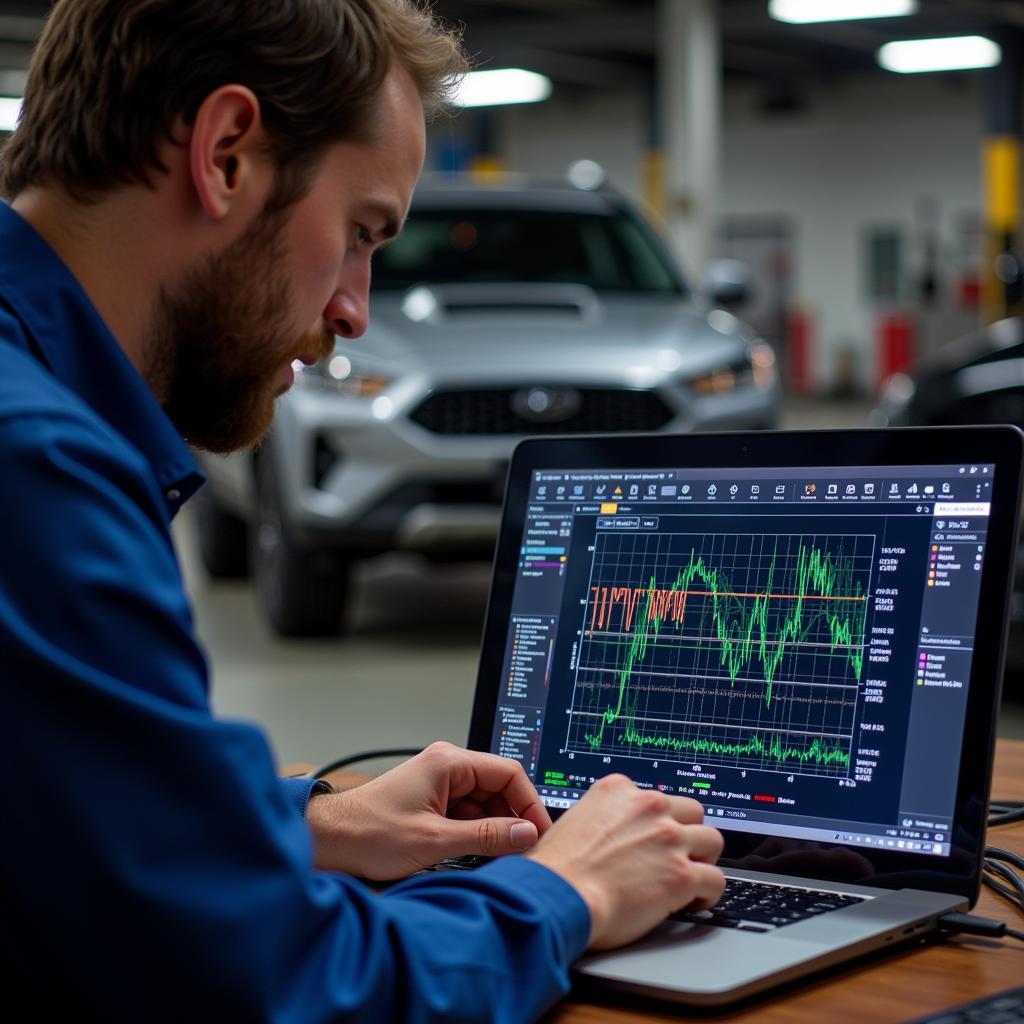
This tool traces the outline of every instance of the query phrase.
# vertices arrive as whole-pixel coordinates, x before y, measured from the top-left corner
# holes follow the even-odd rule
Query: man
[[[0,472],[7,498],[0,528],[0,709],[11,772],[3,797],[3,959],[8,1005],[29,995],[70,1021],[528,1021],[566,992],[568,966],[584,949],[628,942],[683,904],[710,905],[721,893],[720,835],[702,825],[700,805],[606,778],[554,827],[518,764],[441,744],[350,794],[311,795],[311,783],[278,780],[261,732],[211,717],[206,676],[169,535],[169,521],[201,481],[184,441],[221,453],[257,443],[270,425],[275,397],[291,384],[291,361],[325,356],[335,334],[356,338],[366,327],[371,252],[400,229],[424,158],[424,108],[436,105],[463,66],[456,40],[403,0],[57,0],[34,57],[20,125],[3,152],[0,215]],[[391,880],[453,853],[523,853],[471,873],[417,877],[378,895],[349,875]]]

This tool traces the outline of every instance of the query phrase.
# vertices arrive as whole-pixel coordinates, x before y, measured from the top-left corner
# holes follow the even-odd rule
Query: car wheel
[[[258,599],[269,622],[279,634],[289,637],[333,636],[340,633],[349,584],[349,565],[334,552],[298,549],[289,537],[287,525],[282,514],[279,487],[271,454],[264,454],[256,464],[256,519],[251,535],[251,563]]]
[[[201,562],[209,576],[216,579],[231,579],[242,578],[248,575],[248,529],[243,521],[222,510],[204,487],[194,498],[197,544]]]

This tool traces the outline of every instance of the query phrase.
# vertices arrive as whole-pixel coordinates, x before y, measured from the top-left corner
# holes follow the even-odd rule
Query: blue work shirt
[[[585,948],[590,922],[581,897],[558,876],[530,860],[507,856],[480,870],[415,878],[378,895],[356,879],[312,869],[312,841],[302,815],[311,785],[279,780],[266,739],[258,727],[214,719],[209,705],[207,667],[196,638],[169,529],[172,516],[203,481],[191,454],[69,270],[36,232],[5,203],[0,203],[0,574],[0,717],[8,775],[2,794],[0,957],[6,1006],[58,1004],[68,1020],[325,1022],[456,1021],[520,1022],[534,1019],[568,989],[568,966]]]

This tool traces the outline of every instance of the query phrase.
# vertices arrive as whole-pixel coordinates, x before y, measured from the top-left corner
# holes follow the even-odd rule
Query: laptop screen
[[[945,858],[950,856],[970,680],[997,464],[983,461],[927,464],[704,468],[663,465],[531,469],[517,525],[519,536],[489,750],[520,762],[550,808],[569,809],[596,779],[613,771],[627,774],[639,785],[701,800],[708,823],[725,830]]]

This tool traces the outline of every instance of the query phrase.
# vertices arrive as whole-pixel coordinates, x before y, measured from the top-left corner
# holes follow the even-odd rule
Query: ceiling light
[[[553,90],[550,79],[538,73],[522,69],[510,68],[471,72],[464,76],[455,91],[454,102],[457,106],[470,107],[539,102],[548,98]]]
[[[23,100],[19,98],[0,97],[0,131],[12,131],[16,128]]]
[[[992,67],[999,64],[1001,59],[1001,50],[998,44],[983,36],[964,36],[958,37],[897,41],[885,44],[878,51],[877,58],[879,65],[885,69],[899,73],[915,73],[975,69]]]
[[[916,13],[918,0],[769,0],[769,14],[775,20],[795,24],[804,24],[836,21],[906,16]]]

